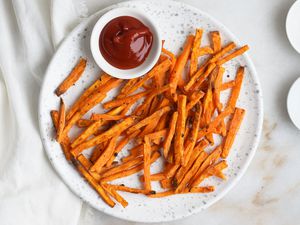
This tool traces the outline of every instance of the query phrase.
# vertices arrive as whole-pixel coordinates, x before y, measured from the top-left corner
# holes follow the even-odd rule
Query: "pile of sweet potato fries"
[[[244,67],[239,67],[234,80],[223,84],[224,64],[248,50],[248,45],[238,48],[233,42],[222,47],[220,33],[216,31],[209,33],[211,44],[207,46],[201,47],[203,29],[197,29],[195,35],[188,36],[181,54],[177,57],[171,52],[163,48],[161,57],[153,69],[142,77],[129,80],[121,80],[104,73],[90,86],[86,89],[70,108],[66,109],[63,99],[61,98],[59,111],[51,111],[52,120],[56,129],[56,139],[60,144],[67,160],[71,161],[80,173],[99,194],[106,203],[112,207],[118,202],[124,207],[128,205],[127,201],[118,193],[119,191],[143,194],[149,197],[160,197],[182,193],[204,193],[214,191],[214,186],[199,186],[204,179],[213,176],[223,179],[227,179],[222,171],[227,167],[226,160],[245,113],[245,109],[237,108],[236,104],[242,84],[244,75]],[[81,58],[69,75],[54,92],[59,96],[66,92],[82,75],[86,66],[86,60]],[[140,178],[142,188],[135,188],[110,183],[110,182],[139,172],[144,171]],[[161,173],[151,174],[151,164],[161,157],[165,160]],[[117,154],[133,139],[136,146],[129,150],[129,155],[116,161]],[[100,103],[107,112],[100,114],[94,114],[88,119],[84,118],[85,114]],[[230,96],[227,102],[220,102],[220,92],[231,88]],[[119,91],[115,98],[103,103],[109,91],[118,87]],[[78,136],[73,138],[69,137],[69,132],[74,125],[83,129]],[[150,184],[157,180],[166,191],[160,192],[155,192]],[[208,151],[206,147],[216,145],[213,137],[217,135],[222,139],[221,144],[217,145],[212,151]],[[91,157],[84,155],[84,151],[93,147]],[[204,57],[204,62],[200,64],[200,57]]]

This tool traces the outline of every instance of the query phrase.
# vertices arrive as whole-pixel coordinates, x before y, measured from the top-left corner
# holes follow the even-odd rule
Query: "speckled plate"
[[[64,41],[54,56],[47,70],[43,85],[41,90],[39,110],[40,130],[46,152],[53,166],[70,189],[90,205],[103,212],[127,220],[143,222],[159,222],[180,219],[200,211],[211,205],[221,198],[234,186],[245,171],[254,155],[259,139],[261,131],[263,114],[261,88],[253,65],[247,54],[236,59],[226,64],[226,74],[223,81],[228,81],[234,79],[236,70],[239,65],[246,66],[245,79],[237,106],[247,109],[246,115],[228,159],[229,168],[225,170],[228,180],[224,182],[212,177],[204,182],[215,185],[217,191],[207,194],[192,194],[178,195],[156,199],[148,198],[142,195],[136,195],[128,193],[122,193],[129,203],[127,208],[117,205],[113,208],[108,207],[98,196],[96,192],[82,179],[73,166],[66,161],[60,147],[54,140],[54,132],[50,115],[50,109],[58,109],[59,99],[54,93],[55,89],[70,71],[80,56],[88,59],[87,69],[81,79],[63,97],[67,104],[71,104],[79,95],[81,91],[95,80],[100,72],[94,61],[89,48],[89,38],[94,24],[101,15],[110,9],[120,6],[124,7],[137,8],[152,16],[158,25],[163,39],[166,40],[165,47],[177,53],[184,42],[186,35],[194,32],[196,27],[201,27],[207,32],[215,30],[220,30],[224,44],[232,40],[239,44],[237,40],[225,27],[205,13],[192,7],[175,1],[156,1],[136,1],[124,2],[99,11],[77,26]],[[116,182],[138,187],[137,174]],[[152,172],[159,171],[162,162],[158,161],[151,168]],[[106,100],[111,99],[116,92],[112,90]],[[204,35],[203,45],[208,44],[208,36]],[[100,107],[95,107],[93,111],[101,111]],[[154,187],[159,190],[159,185],[154,183]],[[228,93],[224,93],[223,100],[227,97]],[[120,156],[127,154],[125,150]]]

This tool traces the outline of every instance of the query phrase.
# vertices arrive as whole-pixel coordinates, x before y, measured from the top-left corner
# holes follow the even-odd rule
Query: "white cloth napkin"
[[[0,1],[0,117],[1,121],[0,132],[0,225],[42,225],[53,224],[57,225],[64,224],[73,225],[78,224],[82,203],[66,186],[52,168],[44,152],[39,133],[37,111],[40,85],[46,68],[55,48],[67,33],[85,16],[82,1],[72,0],[29,0]]]

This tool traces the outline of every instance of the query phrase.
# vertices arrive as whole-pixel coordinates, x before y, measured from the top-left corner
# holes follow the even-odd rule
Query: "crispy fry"
[[[116,144],[116,140],[117,142],[118,135],[115,135],[110,141],[107,147],[97,160],[94,165],[90,168],[90,171],[100,173],[103,166],[105,165],[112,155],[114,151]]]
[[[210,47],[206,46],[206,47],[199,48],[198,53],[197,51],[197,56],[200,57],[200,56],[209,55],[214,53],[213,49]]]
[[[77,169],[80,173],[88,182],[97,192],[103,200],[104,201],[111,207],[114,207],[115,205],[115,204],[111,199],[106,193],[102,186],[84,169],[84,167],[77,162],[75,161],[73,161],[73,163]]]
[[[124,85],[119,94],[117,97],[118,98],[123,98],[127,96],[128,94],[127,92],[140,80],[139,76],[138,78],[135,78],[127,80],[126,84]]]
[[[173,189],[173,185],[172,182],[174,182],[170,179],[162,179],[161,181],[160,179],[160,184],[162,188],[167,189]]]
[[[232,90],[231,95],[228,102],[228,106],[229,106],[233,109],[235,108],[241,88],[244,76],[244,67],[240,67],[237,72],[237,73],[235,81],[236,85],[235,86]]]
[[[124,147],[126,146],[131,139],[136,137],[139,132],[138,130],[137,132],[133,133],[130,135],[125,136],[117,145],[117,146],[114,151],[113,155],[111,157],[108,161],[106,165],[106,166],[110,166],[111,165],[118,154],[123,148]]]
[[[190,69],[189,74],[191,78],[197,70],[198,58],[198,52],[200,48],[202,36],[203,34],[203,30],[201,29],[196,29],[196,32],[192,47],[191,54],[190,65]]]
[[[143,162],[143,157],[138,157],[131,160],[116,166],[113,168],[101,174],[102,177],[107,177],[112,175],[123,171],[142,164]]]
[[[198,140],[199,140],[207,134],[213,132],[219,124],[223,121],[225,117],[229,116],[232,112],[232,108],[231,107],[227,107],[224,111],[219,114],[209,125],[207,129],[204,129],[198,132]]]
[[[199,185],[199,184],[202,180],[201,175],[206,168],[210,165],[214,164],[217,159],[219,158],[222,151],[222,149],[220,145],[213,150],[203,162],[199,168],[198,169],[196,173],[193,177],[192,181],[190,182],[190,186],[193,187],[195,187]]]
[[[144,155],[143,153],[144,161],[144,181],[145,189],[147,190],[151,190],[151,186],[150,171],[150,162],[151,148],[150,139],[147,134],[147,136],[144,137]]]
[[[169,105],[158,110],[151,115],[147,117],[133,126],[127,130],[127,134],[133,133],[134,132],[142,127],[143,127],[152,122],[155,118],[159,117],[159,118],[165,113],[169,112],[171,109],[171,108]]]
[[[144,165],[139,165],[137,166],[132,168],[128,170],[122,171],[118,173],[116,173],[110,176],[102,178],[101,181],[103,182],[107,182],[124,177],[129,176],[136,173],[140,171],[144,168]],[[150,164],[151,164],[157,160],[160,156],[159,152],[155,152],[151,157],[151,159]]]
[[[101,177],[100,176],[99,174],[94,172],[90,172],[89,170],[93,164],[91,164],[93,163],[82,154],[80,154],[77,158],[77,159],[87,172],[88,170],[90,174],[96,181],[99,181]]]
[[[235,81],[233,81],[235,80],[224,83],[220,86],[220,91],[222,91],[232,88],[236,85]]]
[[[189,192],[194,193],[205,193],[212,192],[216,189],[215,188],[214,186],[208,186],[204,187],[195,187],[191,188]]]
[[[198,71],[194,76],[193,75],[190,79],[188,83],[184,86],[184,90],[187,92],[192,88],[195,83],[198,85],[196,86],[200,86],[203,82],[210,74],[216,66],[216,64],[214,63],[210,63],[212,64],[209,64],[207,69],[203,74],[201,73],[198,74]]]
[[[163,144],[163,149],[164,157],[167,158],[170,148],[173,137],[174,137],[176,125],[178,116],[178,112],[174,112],[171,119],[169,129],[168,134]]]
[[[186,108],[187,113],[189,111],[199,102],[201,98],[205,95],[204,92],[200,91],[198,92],[193,92],[193,93],[190,98],[190,100],[187,105]]]
[[[116,115],[100,114],[92,114],[91,119],[92,120],[114,120],[112,121],[116,120],[120,120],[125,118],[125,116],[123,115]]]
[[[249,49],[249,46],[247,45],[244,46],[235,51],[229,55],[228,55],[220,60],[217,61],[217,65],[219,65],[219,66],[224,64],[225,63],[238,56],[241,55]]]
[[[135,112],[136,115],[146,114],[146,115],[148,114],[148,110],[146,109],[150,109],[150,107],[151,103],[155,96],[156,96],[163,93],[164,92],[168,90],[169,90],[170,86],[169,85],[165,85],[165,86],[158,89],[153,90],[146,99],[144,103],[140,106],[142,107],[137,108]]]
[[[175,143],[174,141],[175,147],[174,145],[175,153],[175,163],[178,164],[183,164],[184,162],[183,156],[184,148],[184,133],[186,122],[186,105],[187,97],[184,95],[179,95],[178,98],[178,117],[176,125],[175,134]]]
[[[79,62],[77,64],[73,69],[69,75],[68,76],[58,87],[55,92],[57,96],[59,96],[66,92],[81,76],[83,73],[85,69],[87,61],[85,60],[87,59],[80,58]]]
[[[183,165],[186,166],[192,153],[197,140],[199,127],[200,123],[200,119],[202,112],[202,107],[199,105],[201,104],[197,104],[195,115],[194,115],[192,127],[191,134],[187,140],[187,141],[185,144],[185,149],[183,159],[184,157],[184,161]]]
[[[143,84],[153,77],[158,73],[163,73],[169,70],[169,69],[171,65],[171,61],[168,59],[165,60],[157,65],[141,79],[129,90],[127,91],[127,95],[131,94],[139,88],[143,86]]]
[[[208,146],[208,141],[204,139],[205,140],[201,140],[194,149],[193,152],[193,154],[191,154],[187,161],[189,162],[185,165],[179,168],[176,173],[175,178],[177,184],[179,184],[182,180],[185,174],[189,171],[193,164],[200,154],[202,152],[203,152],[205,147]],[[206,157],[206,155],[202,156],[205,157]]]
[[[220,33],[217,31],[212,31],[211,33],[210,31],[210,36],[212,44],[212,45],[213,50],[215,53],[220,51],[222,47],[221,46],[221,40]]]
[[[134,102],[141,98],[142,98],[149,94],[149,91],[145,91],[134,95],[126,97],[113,100],[110,101],[103,104],[103,106],[106,110],[107,109],[119,106],[125,104],[131,104],[129,103]]]
[[[111,196],[124,207],[124,208],[128,206],[128,202],[120,195],[116,192],[117,191],[110,186],[106,186],[104,183],[103,188],[104,190],[109,193],[110,197]]]
[[[128,187],[123,185],[119,185],[103,184],[106,186],[110,186],[116,190],[119,191],[127,192],[137,194],[143,194],[147,195],[148,194],[152,194],[156,192],[152,190],[150,190],[140,189]]]
[[[175,191],[177,193],[183,192],[186,187],[187,184],[190,180],[196,173],[199,168],[203,162],[205,160],[206,156],[205,152],[200,152],[200,154],[196,160],[193,165],[190,169],[184,176],[184,177],[179,184]]]
[[[158,173],[154,174],[151,174],[150,176],[150,180],[153,181],[160,181],[166,178],[164,173]],[[140,176],[140,179],[138,179],[142,182],[144,182],[144,176]]]
[[[76,138],[72,144],[72,147],[74,147],[78,145],[84,141],[90,136],[96,133],[96,132],[100,127],[106,123],[107,122],[101,119],[97,121],[96,121],[92,124]],[[114,116],[120,113],[125,107],[127,106],[124,105],[120,106],[111,110],[109,112],[105,113],[110,116]]]
[[[240,108],[236,108],[232,119],[230,123],[230,125],[229,130],[224,142],[222,154],[221,153],[222,158],[226,158],[228,156],[230,148],[232,147],[235,137],[238,131],[245,114],[245,110]]]
[[[96,105],[102,101],[106,96],[106,95],[100,92],[101,93],[94,94],[92,98],[88,100],[88,101],[80,110],[76,112],[73,116],[67,123],[64,130],[62,135],[65,136],[68,134],[73,125],[75,125],[80,118],[91,109]]]
[[[88,88],[87,88],[79,98],[80,99],[76,100],[69,110],[68,110],[66,118],[67,121],[71,119],[71,118],[80,108],[85,102],[89,96],[91,96],[92,93],[100,89],[98,88],[100,87],[108,82],[108,81],[113,78],[105,73],[104,73]]]
[[[89,126],[95,122],[95,121],[88,119],[79,119],[76,124],[79,128],[85,128]]]
[[[158,193],[152,194],[147,195],[147,197],[155,198],[159,198],[169,196],[175,194],[174,190],[171,190],[167,191]]]
[[[85,149],[86,149],[99,144],[106,141],[114,136],[115,136],[116,133],[120,133],[127,129],[129,127],[134,123],[134,119],[133,117],[129,117],[120,123],[113,126],[113,127],[99,135],[76,146],[76,144],[73,148],[71,152],[75,157],[77,155]],[[72,146],[74,143],[71,145]]]
[[[170,88],[171,94],[172,97],[176,92],[176,90],[178,83],[179,80],[182,75],[183,70],[186,64],[191,51],[192,43],[193,45],[194,36],[190,35],[187,38],[185,46],[181,54],[178,58],[176,62],[176,64],[171,74],[170,73],[169,81],[171,89]]]
[[[171,52],[164,48],[162,48],[162,52],[168,56],[170,57],[172,64],[170,68],[170,72],[172,72],[175,66],[177,59],[175,55]]]
[[[57,133],[57,140],[60,144],[62,141],[62,135],[65,124],[65,105],[63,100],[61,97],[60,102],[59,117]]]
[[[62,148],[63,152],[65,156],[68,161],[71,159],[70,148],[70,141],[68,136],[66,136],[60,144]],[[52,110],[51,113],[52,120],[55,128],[57,131],[58,127],[59,119],[59,115],[58,111]]]

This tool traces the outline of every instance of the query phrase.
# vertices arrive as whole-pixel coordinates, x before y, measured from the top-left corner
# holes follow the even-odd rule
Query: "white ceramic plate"
[[[179,49],[183,44],[187,34],[194,32],[196,27],[202,27],[206,32],[216,30],[221,31],[223,42],[235,41],[238,45],[237,40],[225,27],[205,13],[197,9],[179,2],[169,1],[160,1],[159,5],[156,1],[131,1],[121,3],[102,10],[77,26],[61,45],[49,64],[41,91],[39,110],[40,130],[45,149],[51,163],[63,180],[73,192],[93,207],[108,214],[127,220],[143,222],[155,222],[168,221],[183,218],[207,208],[225,195],[237,182],[247,168],[256,150],[261,132],[263,114],[261,90],[256,72],[250,59],[246,54],[226,64],[226,73],[224,77],[224,82],[234,79],[236,70],[239,65],[246,66],[245,78],[239,100],[237,105],[247,110],[246,115],[228,159],[229,167],[225,172],[228,178],[226,182],[213,178],[206,180],[205,183],[213,184],[216,188],[215,192],[207,194],[193,194],[177,195],[163,198],[153,199],[144,196],[127,193],[122,193],[129,203],[128,207],[124,209],[118,204],[113,208],[109,207],[99,198],[97,194],[65,159],[61,149],[54,139],[54,131],[51,120],[50,109],[58,109],[59,99],[54,93],[55,88],[61,83],[81,56],[88,59],[87,69],[81,79],[63,97],[67,104],[71,104],[79,96],[80,92],[97,78],[100,72],[94,61],[89,48],[89,37],[95,23],[102,14],[115,7],[123,7],[136,8],[149,14],[160,27],[162,39],[166,40],[165,47],[177,53]],[[117,182],[132,186],[139,185],[136,174]],[[160,170],[160,162],[155,162],[151,169],[153,173]],[[106,99],[110,99],[115,95],[113,90]],[[208,44],[208,38],[205,34],[203,44]],[[101,111],[100,107],[95,107],[94,111]],[[160,186],[154,184],[156,189]],[[226,94],[221,97],[226,99]]]

